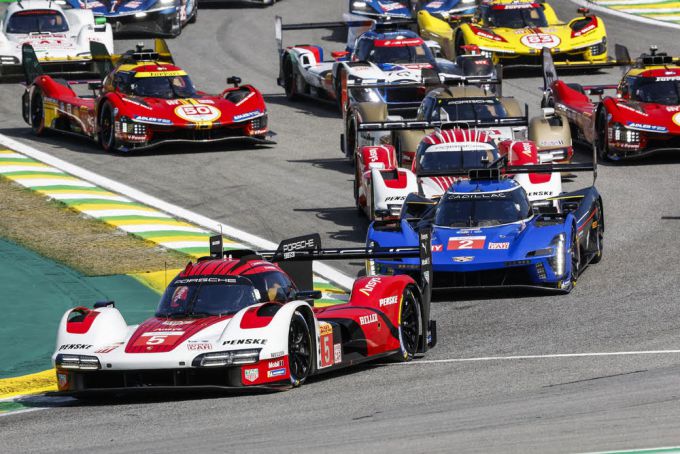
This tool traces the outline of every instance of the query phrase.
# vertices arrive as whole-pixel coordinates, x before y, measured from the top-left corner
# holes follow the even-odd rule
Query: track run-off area
[[[0,417],[2,452],[174,452],[178,451],[281,452],[594,452],[680,445],[680,297],[678,290],[680,239],[680,155],[669,153],[636,162],[599,166],[597,185],[603,197],[606,222],[604,259],[584,272],[572,294],[559,296],[528,292],[436,293],[431,316],[437,320],[439,344],[424,357],[407,364],[373,364],[311,380],[299,389],[274,393],[195,392],[138,394],[91,403],[40,395],[10,403],[20,409]],[[180,146],[140,154],[107,155],[89,141],[54,135],[36,139],[21,118],[21,85],[0,85],[0,134],[43,153],[209,219],[272,242],[306,233],[319,232],[325,247],[363,245],[368,222],[355,210],[352,192],[352,167],[339,150],[342,124],[334,106],[308,101],[290,103],[275,82],[278,70],[273,16],[282,15],[284,22],[339,21],[347,3],[339,0],[286,0],[266,9],[237,5],[200,6],[198,22],[187,27],[179,38],[168,41],[177,63],[188,71],[198,88],[211,92],[222,91],[227,76],[236,75],[264,92],[277,145],[256,148]],[[624,43],[635,56],[653,44],[674,55],[680,55],[676,30],[603,13],[610,44]],[[506,77],[503,91],[528,104],[533,114],[539,113],[542,82],[537,71]],[[335,32],[321,30],[284,34],[284,44],[321,43],[327,51],[344,48]],[[584,83],[617,83],[621,75],[618,68],[591,74],[570,74],[563,78]],[[566,0],[551,1],[562,20],[575,16],[577,5]],[[362,263],[333,264],[342,273],[355,277]],[[127,51],[136,41],[116,42],[116,51]],[[24,349],[21,337],[1,348]],[[584,149],[575,160],[589,159]],[[578,178],[585,185],[591,181],[587,175]],[[41,329],[56,331],[56,324]]]

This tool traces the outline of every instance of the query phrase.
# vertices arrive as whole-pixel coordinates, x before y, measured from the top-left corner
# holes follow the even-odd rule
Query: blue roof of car
[[[362,35],[361,38],[374,39],[395,39],[399,37],[408,38],[419,38],[418,34],[410,30],[383,31],[369,30]]]
[[[500,180],[460,180],[451,187],[448,192],[451,193],[494,192],[505,191],[519,187],[519,185],[515,180],[509,179],[502,179]]]

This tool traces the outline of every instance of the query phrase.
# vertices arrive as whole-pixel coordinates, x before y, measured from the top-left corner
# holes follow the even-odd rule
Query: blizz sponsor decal
[[[466,236],[464,237],[450,237],[448,241],[447,250],[466,250],[483,249],[485,244],[486,236]]]
[[[489,242],[488,245],[488,249],[493,250],[498,250],[509,249],[510,243],[508,242]]]
[[[281,368],[279,369],[271,370],[267,372],[267,377],[270,378],[278,377],[283,376],[286,374],[286,370],[285,368]]]
[[[64,344],[59,347],[59,351],[66,350],[84,350],[89,349],[93,347],[93,345],[85,344]]]
[[[262,111],[258,110],[254,110],[256,111],[253,111],[236,115],[233,116],[233,121],[236,122],[247,120],[255,117],[260,115]]]
[[[171,125],[172,121],[168,119],[145,116],[141,116],[137,115],[134,118],[135,121],[146,123],[156,124],[167,125]]]
[[[378,2],[379,5],[382,11],[391,11],[400,9],[404,9],[404,5],[401,4],[396,2],[387,2],[389,3]]]
[[[379,306],[382,307],[392,305],[397,303],[398,301],[398,296],[393,296],[387,297],[379,300]]]
[[[359,317],[360,325],[366,325],[370,324],[375,323],[379,320],[377,314],[369,314],[371,315],[361,316]]]
[[[175,108],[174,112],[178,117],[190,122],[213,122],[217,120],[221,117],[221,111],[215,107],[203,104],[190,104],[186,105],[180,105]]]
[[[255,369],[245,369],[244,372],[244,378],[251,383],[255,381],[259,378],[259,371],[256,367]]]
[[[662,126],[646,124],[634,122],[627,122],[626,125],[629,128],[633,129],[637,129],[645,131],[656,132],[667,132],[668,130],[666,127]]]
[[[223,345],[265,345],[267,340],[265,339],[235,339],[233,340],[228,340],[223,342]]]
[[[556,35],[541,33],[534,34],[528,34],[524,36],[520,39],[520,42],[527,47],[535,49],[549,48],[553,48],[558,46],[561,42],[560,38]]]
[[[373,277],[365,284],[363,288],[359,289],[359,293],[360,292],[367,296],[370,296],[376,285],[380,283],[382,278],[378,277]]]

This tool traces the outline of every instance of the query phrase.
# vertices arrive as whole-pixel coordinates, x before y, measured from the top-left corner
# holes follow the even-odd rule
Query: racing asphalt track
[[[630,165],[601,165],[598,186],[604,198],[607,227],[604,261],[588,269],[569,296],[547,296],[531,294],[440,295],[431,312],[439,326],[439,345],[422,360],[404,365],[365,367],[311,381],[298,390],[271,394],[178,394],[173,397],[148,396],[92,405],[65,405],[38,397],[24,403],[49,409],[0,417],[1,449],[6,452],[104,451],[111,452],[328,452],[432,452],[570,452],[680,445],[680,354],[560,357],[431,363],[427,361],[482,357],[680,349],[680,299],[678,292],[680,233],[679,179],[680,157],[665,156]],[[273,16],[280,13],[285,22],[339,20],[345,0],[285,0],[271,8],[200,9],[198,22],[170,44],[178,63],[188,69],[198,87],[214,91],[222,89],[225,77],[236,74],[266,93],[272,129],[278,133],[276,147],[225,151],[223,146],[191,152],[178,148],[136,156],[106,156],[94,144],[65,137],[34,138],[20,117],[20,86],[0,86],[0,131],[66,160],[225,223],[275,241],[318,230],[329,247],[362,244],[367,224],[353,209],[351,167],[339,153],[340,122],[334,108],[307,102],[290,105],[274,82],[278,68],[273,35]],[[605,16],[610,42],[627,44],[635,55],[653,43],[677,55],[680,51],[677,32]],[[535,77],[504,80],[505,92],[528,102],[537,113],[541,81]],[[571,77],[584,82],[617,82],[620,70],[615,69],[595,75]],[[290,36],[285,42],[314,42],[333,33],[322,31]],[[566,0],[556,0],[555,6],[563,19],[575,13],[576,6]],[[342,266],[342,270],[356,272],[360,267]]]

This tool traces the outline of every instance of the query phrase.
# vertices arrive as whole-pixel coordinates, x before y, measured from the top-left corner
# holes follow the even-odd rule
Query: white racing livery
[[[107,23],[97,24],[91,10],[83,9],[62,9],[60,2],[39,0],[24,0],[10,4],[2,17],[0,39],[0,76],[11,76],[22,75],[22,46],[27,43],[32,46],[38,58],[49,73],[68,73],[87,72],[91,63],[90,42],[95,41],[105,45],[109,53],[113,53],[113,39],[111,27]]]
[[[487,131],[476,129],[449,129],[435,131],[423,137],[410,170],[398,167],[395,149],[392,145],[363,146],[357,154],[354,192],[357,207],[371,220],[379,219],[384,220],[399,218],[404,201],[409,194],[415,193],[428,199],[438,198],[448,190],[456,181],[469,178],[469,172],[503,164],[507,173],[512,175],[512,167],[542,164],[552,162],[546,155],[540,155],[535,144],[530,141],[497,140]],[[520,173],[512,177],[523,187],[532,203],[560,195],[562,188],[560,172],[546,173]]]
[[[319,235],[314,234],[283,241],[277,250],[258,253],[249,250],[223,251],[221,236],[211,238],[211,256],[189,264],[167,287],[153,316],[139,325],[128,325],[114,302],[99,302],[93,308],[79,307],[67,311],[60,321],[55,351],[52,358],[56,370],[59,391],[77,395],[93,392],[148,388],[170,388],[199,386],[222,387],[288,387],[301,385],[309,376],[379,358],[391,357],[405,362],[436,344],[436,326],[429,318],[429,289],[424,268],[418,281],[409,276],[373,276],[356,279],[348,302],[315,308],[313,300],[321,297],[321,291],[299,289],[313,287],[312,259],[372,259],[382,257],[423,257],[426,264],[431,263],[429,235],[417,247],[377,252],[367,249],[321,249]]]

